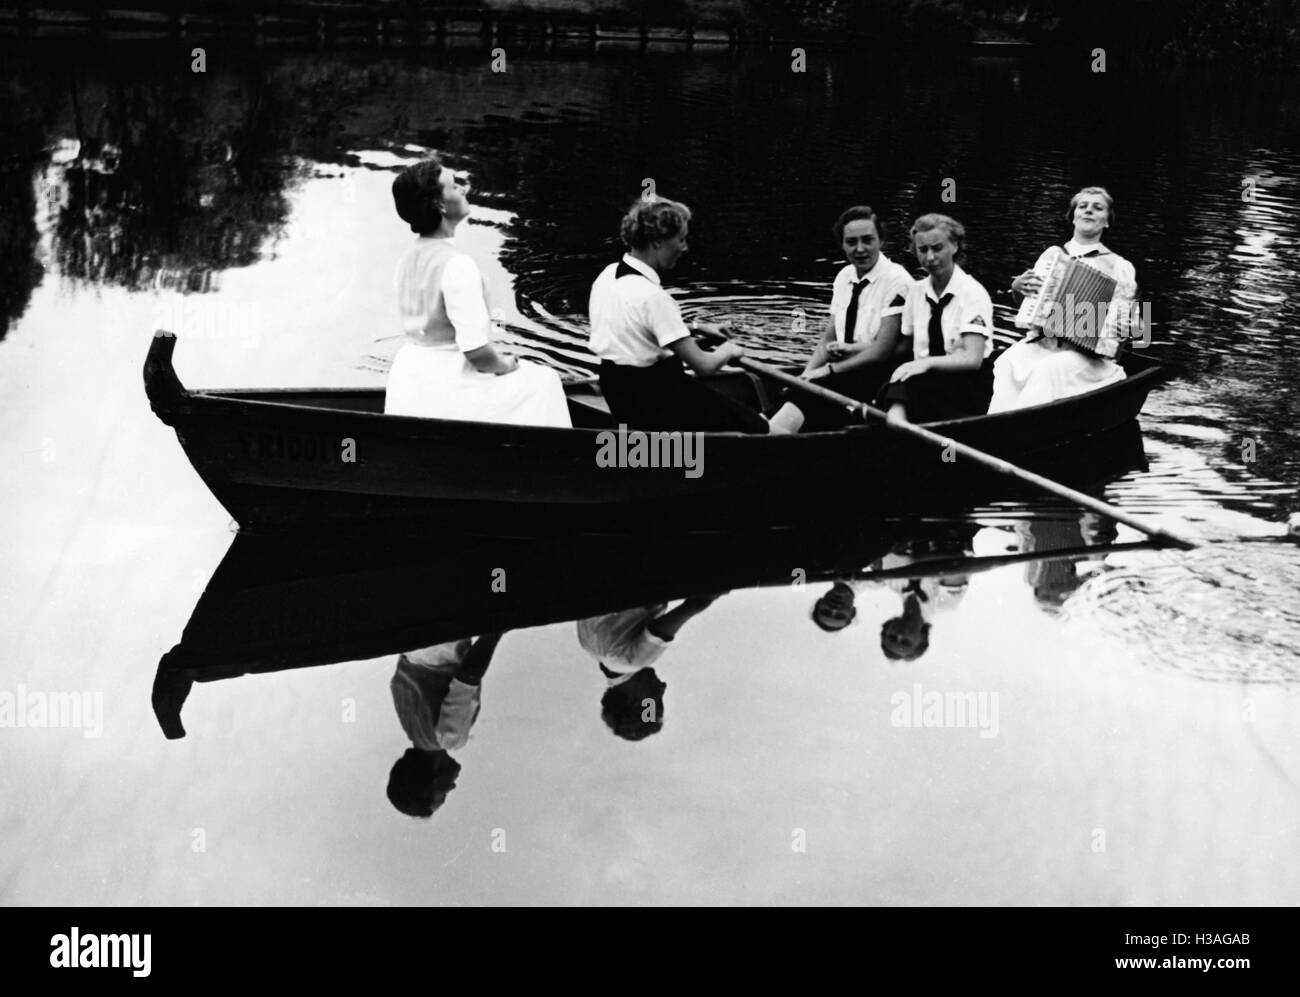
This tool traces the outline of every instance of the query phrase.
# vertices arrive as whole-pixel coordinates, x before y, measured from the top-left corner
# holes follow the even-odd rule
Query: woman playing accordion
[[[1115,219],[1113,198],[1103,187],[1085,187],[1071,198],[1069,216],[1074,228],[1073,237],[1061,247],[1051,247],[1040,256],[1034,268],[1016,277],[1011,286],[1019,295],[1036,296],[1044,289],[1044,282],[1063,253],[1070,260],[1078,260],[1105,276],[1089,282],[1094,287],[1114,281],[1113,296],[1101,303],[1106,315],[1079,314],[1079,305],[1069,295],[1062,322],[1043,321],[1041,308],[1031,322],[1026,338],[1005,351],[995,362],[993,396],[988,411],[993,413],[1047,403],[1098,388],[1124,378],[1124,370],[1113,360],[1122,338],[1130,333],[1130,307],[1137,294],[1136,274],[1132,263],[1102,245],[1101,234]],[[1061,315],[1061,301],[1053,302],[1053,317]],[[1086,327],[1081,334],[1071,334],[1074,326]],[[1083,302],[1085,310],[1097,303]]]

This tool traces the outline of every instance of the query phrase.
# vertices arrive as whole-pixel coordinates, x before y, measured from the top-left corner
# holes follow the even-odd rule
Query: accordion
[[[1025,298],[1014,322],[1021,328],[1040,328],[1045,336],[1058,337],[1067,344],[1091,356],[1113,358],[1118,354],[1119,340],[1106,326],[1117,283],[1114,278],[1082,260],[1073,258],[1058,248],[1038,294]]]

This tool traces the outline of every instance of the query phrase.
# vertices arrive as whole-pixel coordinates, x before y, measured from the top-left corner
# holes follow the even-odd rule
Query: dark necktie
[[[862,291],[868,286],[869,281],[866,277],[854,284],[849,305],[845,316],[844,337],[844,343],[854,343],[856,322],[858,313],[859,297]]]
[[[932,299],[926,297],[930,305],[930,317],[928,326],[929,356],[942,356],[946,354],[941,318],[943,310],[953,298],[952,292],[943,295],[937,303]]]

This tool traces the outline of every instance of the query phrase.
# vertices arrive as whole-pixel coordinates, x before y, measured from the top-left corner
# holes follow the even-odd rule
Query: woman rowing
[[[601,700],[603,720],[613,733],[627,740],[641,740],[662,730],[664,711],[662,696],[666,686],[653,667],[686,623],[710,607],[722,593],[687,598],[670,611],[665,602],[576,621],[579,645],[596,660],[607,684]]]
[[[911,344],[913,359],[899,366],[877,398],[877,405],[887,409],[890,419],[917,422],[928,422],[985,413],[992,391],[992,366],[988,359],[992,349],[992,302],[985,288],[959,266],[966,230],[957,220],[942,214],[925,214],[915,221],[910,234],[914,252],[928,276],[911,285],[902,316],[901,335]]]
[[[502,634],[492,633],[413,650],[400,655],[390,686],[394,708],[411,745],[391,768],[387,792],[390,801],[400,812],[417,817],[428,817],[442,805],[460,773],[460,764],[448,753],[464,747],[481,708],[481,685]]]
[[[1005,351],[996,361],[990,413],[1043,404],[1098,388],[1122,379],[1126,373],[1114,360],[1122,336],[1129,332],[1129,306],[1136,296],[1137,285],[1134,265],[1103,245],[1100,237],[1115,219],[1113,197],[1102,187],[1085,187],[1071,198],[1068,217],[1073,225],[1073,237],[1061,247],[1051,247],[1041,254],[1033,269],[1021,273],[1012,283],[1013,290],[1021,296],[1036,295],[1062,249],[1071,259],[1081,259],[1112,277],[1117,285],[1105,319],[1091,326],[1102,330],[1096,347],[1104,356],[1094,356],[1072,347],[1058,335],[1045,335],[1042,324],[1031,327],[1025,338]]]
[[[847,262],[833,281],[830,316],[821,339],[801,376],[829,389],[866,402],[872,399],[904,356],[901,335],[901,317],[912,278],[904,268],[881,253],[884,234],[882,223],[871,207],[860,205],[848,208],[836,219],[832,231]],[[771,419],[774,429],[809,432],[841,427],[849,420],[843,407],[802,396],[797,399],[787,391],[783,408]]]
[[[571,423],[563,388],[555,371],[499,352],[492,344],[492,327],[481,275],[473,257],[457,248],[453,240],[456,227],[469,216],[468,182],[432,158],[403,170],[391,185],[397,213],[419,237],[398,267],[397,288],[405,341],[396,354],[387,382],[385,413],[432,418],[569,427]]]
[[[661,275],[672,270],[686,249],[691,212],[685,205],[663,198],[637,201],[623,219],[619,230],[627,251],[619,262],[609,264],[594,281],[590,295],[591,349],[601,360],[600,385],[615,422],[639,429],[660,430],[769,432],[768,423],[761,415],[707,387],[703,382],[686,374],[685,366],[699,375],[710,375],[744,354],[740,346],[726,341],[714,351],[705,351],[696,343],[682,318],[678,303],[661,287]]]

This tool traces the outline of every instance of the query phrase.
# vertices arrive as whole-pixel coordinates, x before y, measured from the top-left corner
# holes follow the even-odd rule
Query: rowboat
[[[172,368],[176,336],[160,330],[151,342],[144,368],[145,389],[155,415],[173,429],[195,470],[242,530],[279,530],[374,522],[435,521],[493,535],[568,527],[621,529],[634,524],[688,524],[698,528],[796,524],[825,513],[828,496],[836,496],[859,517],[906,507],[924,489],[947,491],[964,485],[975,470],[877,424],[787,437],[735,433],[641,434],[618,432],[593,381],[565,386],[574,429],[415,418],[383,414],[384,390],[377,388],[188,390]],[[1131,352],[1122,361],[1128,375],[1117,383],[1052,404],[929,424],[946,437],[1027,466],[1057,458],[1134,422],[1152,388],[1168,376],[1167,367]],[[710,385],[756,408],[766,408],[774,391],[762,377],[738,370],[711,377]]]

